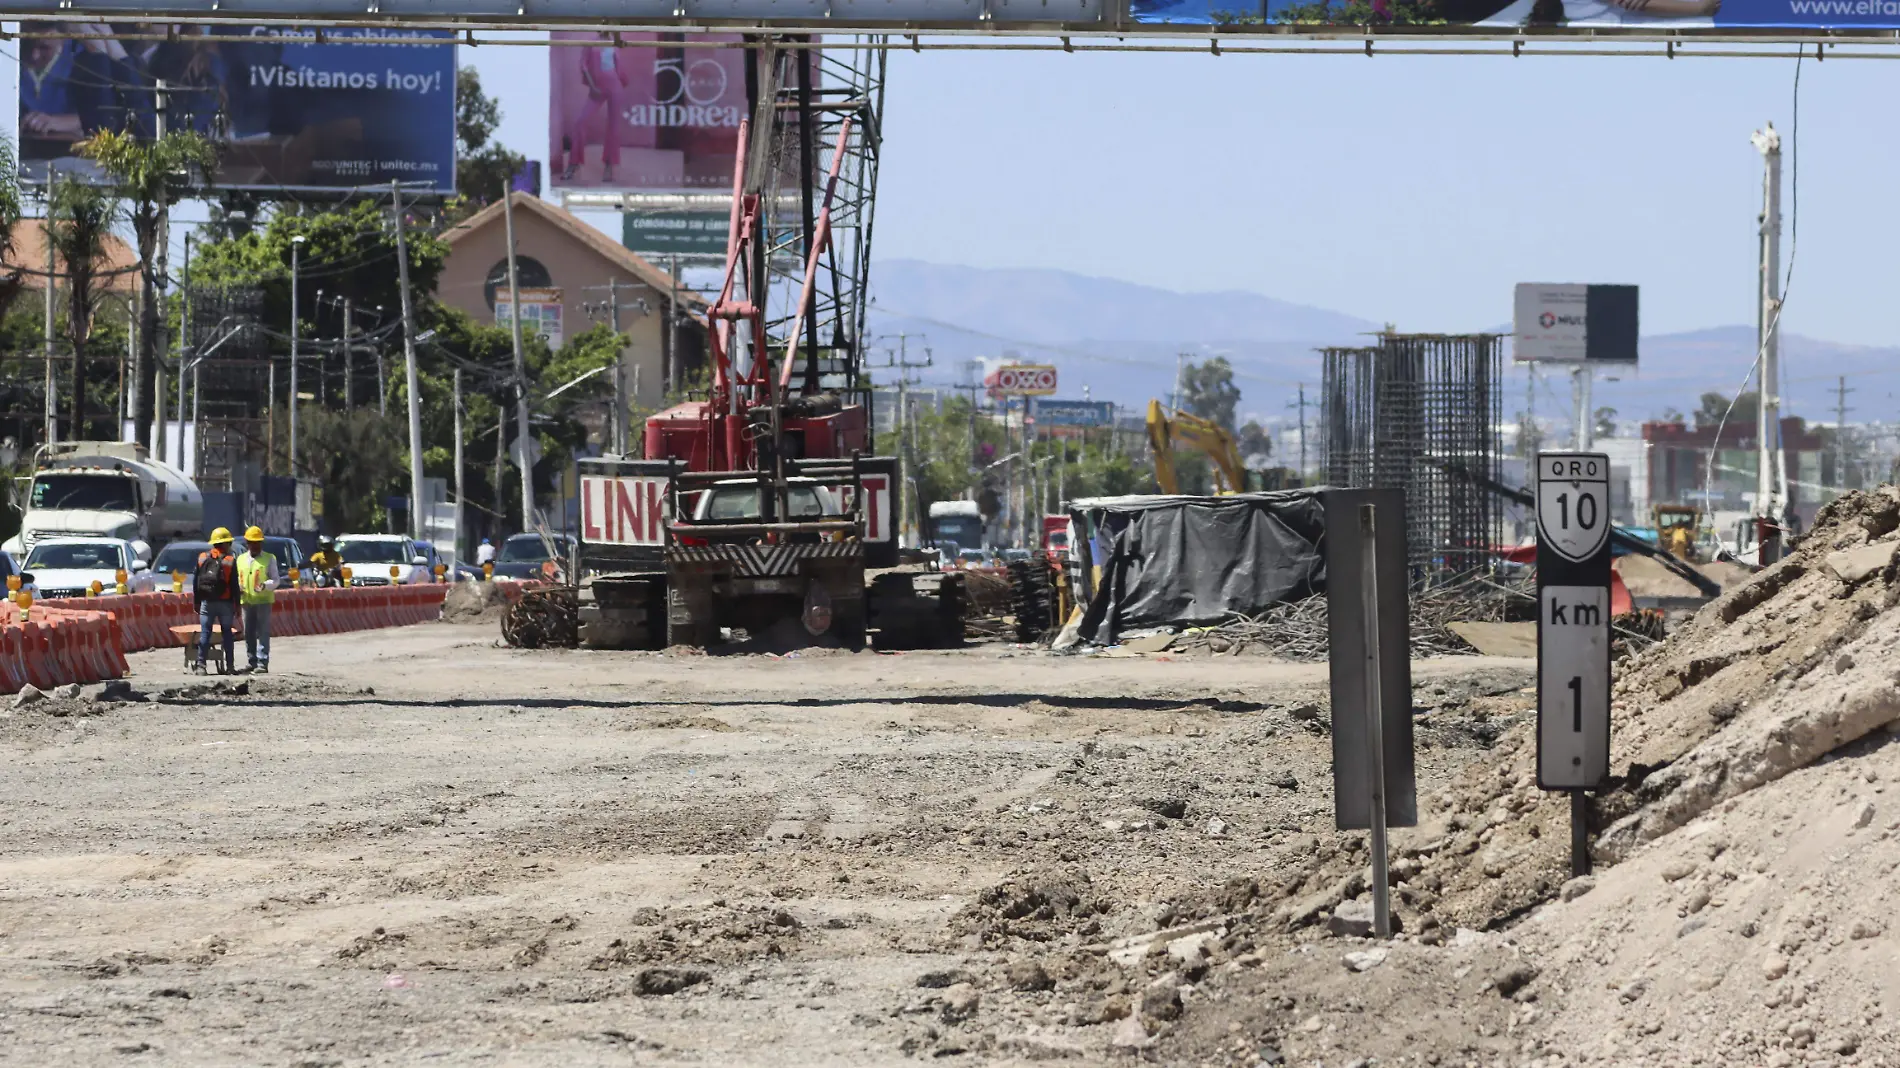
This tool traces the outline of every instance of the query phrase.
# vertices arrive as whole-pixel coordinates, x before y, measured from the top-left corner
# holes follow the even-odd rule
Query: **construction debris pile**
[[[1900,1050],[1889,980],[1900,957],[1892,873],[1900,867],[1900,809],[1883,791],[1900,769],[1900,609],[1900,490],[1849,494],[1826,508],[1793,555],[1724,594],[1663,642],[1631,658],[1614,684],[1613,787],[1590,801],[1598,872],[1573,881],[1568,870],[1568,798],[1535,785],[1535,714],[1525,713],[1445,791],[1421,798],[1421,824],[1393,838],[1394,906],[1406,933],[1388,955],[1417,982],[1452,982],[1453,951],[1489,944],[1508,950],[1516,971],[1491,977],[1509,1020],[1470,1020],[1522,1063],[1740,1064],[1893,1063]],[[1365,854],[1344,848],[1317,850],[1305,872],[1275,873],[1273,901],[1230,924],[1229,943],[1326,938],[1363,905]],[[1364,1057],[1381,1045],[1376,1020],[1278,1036],[1288,1064],[1332,1051]],[[1244,974],[1233,988],[1204,991],[1208,998],[1235,1000],[1247,994]],[[1226,1035],[1187,1035],[1183,1051]]]
[[[1231,655],[1255,653],[1292,661],[1323,662],[1328,658],[1327,597],[1323,594],[1273,606],[1256,616],[1239,618],[1215,627],[1190,630],[1178,635],[1168,646],[1173,651]],[[1534,618],[1535,604],[1532,588],[1514,588],[1477,578],[1432,587],[1410,595],[1411,653],[1417,658],[1475,653],[1471,644],[1448,628],[1452,622],[1518,622]]]

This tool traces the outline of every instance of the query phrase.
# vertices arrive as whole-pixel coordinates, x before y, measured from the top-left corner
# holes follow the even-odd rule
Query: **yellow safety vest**
[[[275,591],[266,585],[270,566],[275,563],[274,555],[267,552],[255,555],[247,551],[238,557],[237,566],[241,603],[248,605],[273,604]]]

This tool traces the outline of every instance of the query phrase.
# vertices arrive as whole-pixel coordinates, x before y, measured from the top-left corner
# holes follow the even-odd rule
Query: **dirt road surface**
[[[1239,1025],[1172,1052],[1142,1031],[1174,1015],[1118,958],[1167,950],[1139,940],[1243,909],[1287,864],[1334,848],[1324,667],[1249,659],[1066,657],[996,645],[939,653],[719,657],[497,649],[494,625],[431,625],[277,642],[276,674],[249,680],[249,694],[190,687],[174,652],[136,655],[133,685],[156,701],[52,701],[0,717],[0,1061],[25,1064],[360,1065],[889,1064],[954,1055],[959,1063],[1008,1064],[1051,1059],[1275,1064],[1279,1053]],[[1528,705],[1529,662],[1470,657],[1418,663],[1421,792],[1440,791]],[[1273,960],[1289,991],[1324,983],[1295,976],[1299,953]],[[1476,1042],[1468,1016],[1446,1023],[1445,1050]],[[1183,954],[1178,998],[1208,966]],[[1437,1049],[1424,1013],[1411,1050]],[[1329,958],[1327,983],[1351,975]]]

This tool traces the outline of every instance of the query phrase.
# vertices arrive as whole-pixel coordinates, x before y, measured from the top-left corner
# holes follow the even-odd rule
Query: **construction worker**
[[[210,532],[210,549],[199,555],[194,575],[194,602],[198,612],[200,629],[197,660],[192,667],[193,673],[203,675],[210,646],[211,625],[215,621],[221,626],[225,666],[228,670],[234,658],[234,637],[239,593],[232,533],[227,528],[219,527]]]
[[[493,562],[497,551],[489,538],[483,538],[476,552],[476,563],[478,567]]]
[[[259,526],[251,526],[246,532],[246,552],[237,559],[237,570],[243,615],[243,631],[247,653],[247,673],[267,673],[270,650],[270,616],[276,589],[280,581],[278,563],[274,555],[265,550],[264,533]]]

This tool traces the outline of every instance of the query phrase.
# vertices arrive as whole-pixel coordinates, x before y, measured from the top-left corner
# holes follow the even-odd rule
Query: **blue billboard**
[[[228,188],[315,191],[386,185],[392,180],[442,194],[454,191],[455,45],[375,43],[385,38],[451,37],[450,32],[346,28],[326,29],[320,44],[314,31],[282,27],[177,27],[176,36],[162,40],[121,40],[95,36],[120,31],[151,36],[150,25],[24,23],[22,33],[74,33],[75,37],[35,36],[20,40],[19,155],[24,176],[40,181],[51,167],[63,174],[96,172],[74,147],[99,130],[130,130],[148,138],[157,130],[159,82],[166,84],[168,130],[193,129],[217,142],[222,157],[215,184]]]
[[[1086,427],[1107,426],[1113,424],[1115,413],[1115,403],[1106,401],[1060,400],[1043,397],[1031,397],[1031,419],[1039,426],[1063,426]]]

